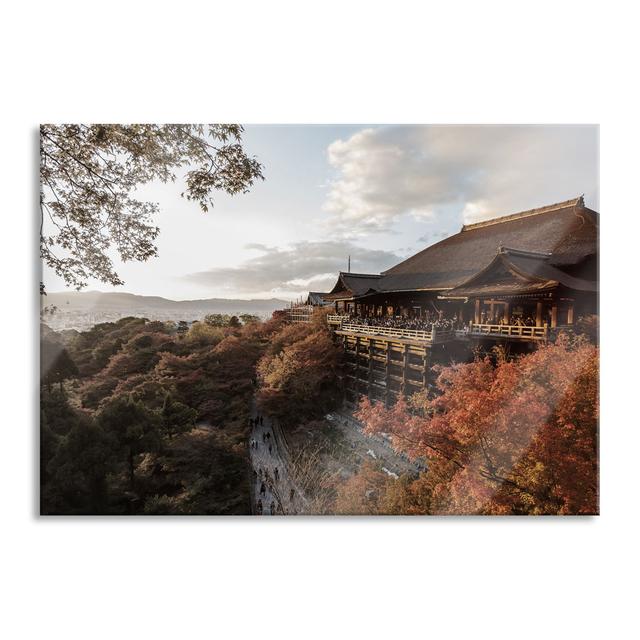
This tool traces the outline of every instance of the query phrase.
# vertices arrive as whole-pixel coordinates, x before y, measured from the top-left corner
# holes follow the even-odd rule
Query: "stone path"
[[[253,514],[258,515],[289,515],[299,513],[303,504],[302,499],[291,480],[269,417],[261,414],[262,423],[253,427],[250,437],[250,455],[253,468],[254,497]],[[254,420],[259,415],[254,407],[251,415]],[[262,514],[260,514],[260,503],[262,507]]]

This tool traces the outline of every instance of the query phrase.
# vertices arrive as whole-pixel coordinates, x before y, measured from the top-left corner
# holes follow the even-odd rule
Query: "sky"
[[[271,298],[296,299],[311,291],[330,291],[339,271],[346,270],[349,254],[352,272],[378,273],[451,234],[458,232],[464,223],[510,214],[584,195],[586,205],[598,211],[598,127],[593,125],[485,126],[441,125],[245,125],[243,147],[263,164],[265,180],[254,185],[249,193],[239,195],[215,194],[215,208],[203,214],[196,203],[182,199],[183,183],[150,183],[139,187],[138,195],[161,205],[156,221],[161,230],[157,243],[159,256],[143,263],[122,263],[113,255],[116,270],[126,284],[117,288],[91,280],[86,290],[117,291],[160,296],[176,300],[208,298]],[[66,291],[63,281],[45,266],[44,281],[48,291]]]

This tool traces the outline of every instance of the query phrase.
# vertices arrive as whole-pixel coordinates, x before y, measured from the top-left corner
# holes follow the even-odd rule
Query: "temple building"
[[[314,302],[310,294],[310,304],[332,304],[334,313],[327,318],[345,348],[350,369],[347,395],[353,402],[360,393],[391,403],[400,392],[406,394],[428,385],[432,365],[470,354],[477,345],[488,346],[500,342],[526,349],[540,341],[553,340],[560,330],[573,330],[580,320],[598,314],[598,213],[586,207],[581,197],[559,203],[463,226],[460,232],[426,248],[383,273],[367,274],[340,272],[332,290]]]

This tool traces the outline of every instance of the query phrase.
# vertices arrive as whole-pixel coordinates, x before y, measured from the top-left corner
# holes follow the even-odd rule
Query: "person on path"
[[[275,467],[274,473],[276,483],[279,479],[279,472],[277,467]]]
[[[291,487],[289,496],[290,502],[293,502],[295,495],[295,490],[292,488]]]
[[[272,446],[270,443],[268,449],[269,450],[269,454],[272,455]]]
[[[259,499],[257,503],[257,508],[256,508],[258,515],[262,515],[263,509],[263,507],[261,499]]]
[[[270,511],[271,515],[274,515],[275,513],[276,506],[274,501],[272,501],[270,505]]]
[[[266,495],[266,487],[264,482],[261,483],[260,491],[260,495]]]
[[[263,423],[263,416],[260,416],[260,424],[262,427]]]

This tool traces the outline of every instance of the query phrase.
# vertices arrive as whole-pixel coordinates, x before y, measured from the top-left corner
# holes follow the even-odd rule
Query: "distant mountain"
[[[81,292],[52,292],[41,298],[42,307],[56,307],[55,313],[45,313],[43,320],[49,328],[58,331],[66,329],[85,330],[96,324],[104,322],[112,322],[127,316],[144,317],[150,320],[169,321],[189,321],[202,320],[206,315],[215,313],[240,315],[245,313],[259,316],[264,319],[269,318],[274,310],[285,308],[289,303],[278,298],[249,300],[217,298],[176,301],[156,296],[144,296],[127,293],[112,292],[106,293],[93,291]]]
[[[145,296],[127,293],[113,292],[106,293],[94,291],[78,292],[55,292],[49,293],[42,300],[43,305],[54,305],[61,311],[129,312],[134,313],[142,310],[176,313],[182,312],[211,313],[244,313],[265,314],[286,307],[289,303],[285,300],[275,298],[267,299],[253,299],[249,300],[216,298],[176,301],[156,296]]]

